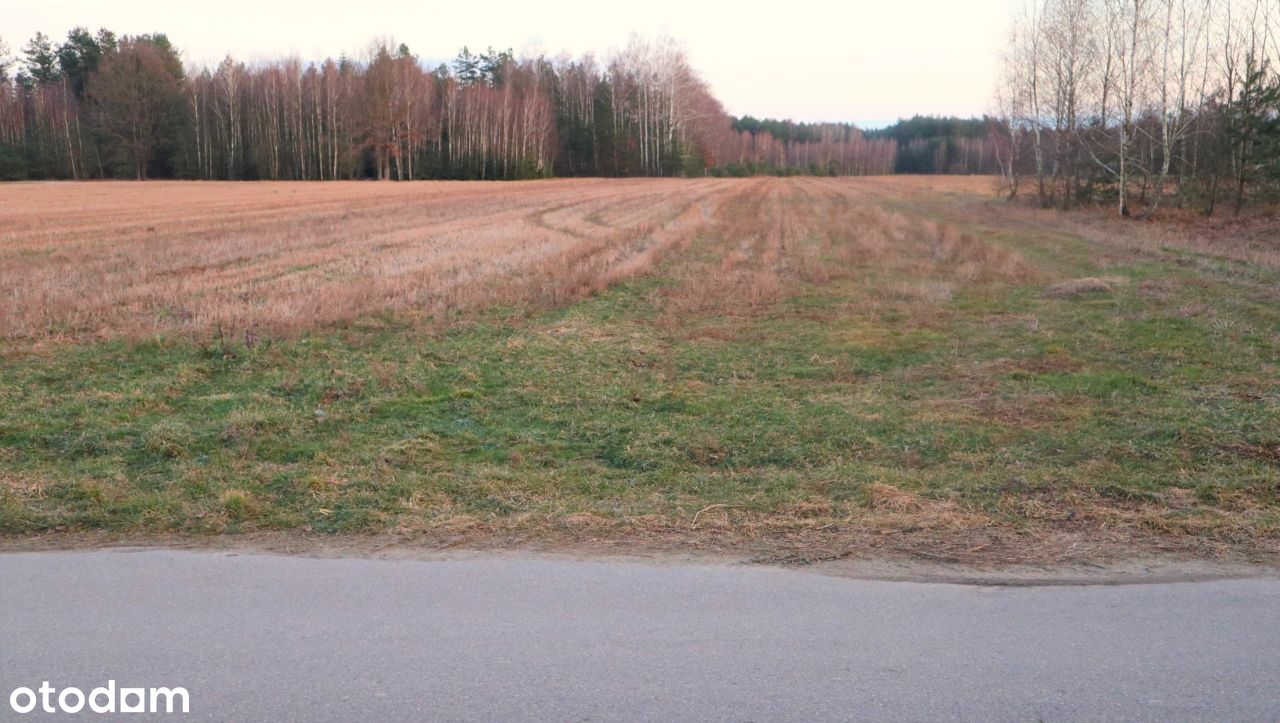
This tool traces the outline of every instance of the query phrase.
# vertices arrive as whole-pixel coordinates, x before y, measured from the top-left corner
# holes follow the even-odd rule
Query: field
[[[991,178],[573,180],[518,183],[45,183],[0,185],[0,534],[8,546],[39,540],[172,538],[230,533],[377,536],[436,545],[526,545],[725,550],[792,562],[871,554],[982,563],[1056,562],[1163,553],[1275,560],[1280,552],[1280,249],[1275,234],[1231,234],[1032,210],[999,201]]]

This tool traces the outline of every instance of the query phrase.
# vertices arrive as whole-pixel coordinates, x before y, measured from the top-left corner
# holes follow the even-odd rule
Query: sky
[[[520,54],[575,55],[590,52],[603,59],[626,43],[632,32],[651,37],[663,32],[684,44],[692,63],[730,113],[807,121],[852,121],[873,128],[913,114],[978,115],[988,110],[995,80],[996,56],[1012,13],[1011,0],[865,0],[785,2],[670,0],[636,0],[626,3],[579,0],[487,0],[483,2],[430,2],[426,0],[374,0],[367,2],[232,0],[198,4],[160,0],[46,0],[13,4],[0,15],[0,35],[15,54],[38,29],[60,41],[73,26],[107,27],[119,34],[166,32],[189,64],[215,64],[228,53],[246,62],[295,55],[313,61],[344,52],[357,57],[377,37],[405,43],[424,60],[451,58],[460,47],[514,49]]]

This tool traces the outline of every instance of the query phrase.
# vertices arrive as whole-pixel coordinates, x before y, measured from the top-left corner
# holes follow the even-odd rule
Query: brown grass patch
[[[875,189],[860,178],[831,179],[801,178],[793,179],[754,179],[716,208],[706,231],[712,242],[711,252],[686,261],[674,273],[679,283],[659,292],[667,314],[712,313],[722,315],[757,314],[805,284],[824,284],[864,276],[869,272],[885,277],[864,300],[870,308],[883,301],[932,309],[948,302],[957,291],[971,285],[996,281],[1024,283],[1039,279],[1040,273],[1020,252],[988,242],[947,224],[914,218],[885,209]]]
[[[874,180],[882,195],[934,201],[943,194],[961,197],[962,203],[949,203],[948,215],[977,225],[1018,225],[1074,235],[1102,245],[1107,251],[1096,255],[1096,261],[1103,267],[1109,260],[1130,258],[1136,253],[1160,253],[1171,249],[1275,269],[1280,268],[1280,215],[1272,208],[1264,207],[1236,216],[1228,210],[1221,210],[1212,217],[1206,217],[1197,209],[1164,205],[1153,219],[1119,218],[1110,203],[1064,212],[1054,209],[1042,209],[1033,205],[1034,193],[1022,195],[1016,203],[999,202],[1004,190],[996,177],[893,176]],[[1183,259],[1187,263],[1197,263],[1195,259]]]
[[[1112,285],[1103,279],[1092,277],[1085,277],[1066,281],[1055,284],[1045,291],[1044,296],[1052,298],[1068,298],[1099,294],[1109,294],[1113,289]]]
[[[887,484],[877,482],[864,486],[864,493],[871,508],[879,510],[885,510],[893,512],[909,512],[921,510],[922,504],[918,496]]]

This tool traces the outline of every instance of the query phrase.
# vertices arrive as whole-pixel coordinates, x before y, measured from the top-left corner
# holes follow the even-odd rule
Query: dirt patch
[[[1280,466],[1280,441],[1267,444],[1257,444],[1241,443],[1222,445],[1223,449],[1231,453],[1249,458],[1261,460],[1272,465]]]
[[[97,532],[60,532],[21,537],[0,537],[0,552],[140,545],[214,549],[244,547],[293,554],[380,554],[390,548],[417,555],[457,549],[556,552],[578,555],[690,555],[786,566],[806,566],[838,560],[929,564],[994,571],[1017,569],[1126,564],[1139,559],[1199,560],[1211,563],[1280,567],[1280,529],[1267,519],[1267,508],[1242,497],[1229,514],[1201,505],[1192,492],[1179,487],[1154,500],[1116,493],[1106,486],[1095,491],[1041,487],[1017,481],[985,508],[916,494],[884,483],[868,485],[862,500],[844,504],[801,504],[766,514],[728,503],[701,508],[683,519],[657,515],[619,517],[584,513],[503,517],[457,516],[444,521],[409,522],[385,533],[335,535],[282,531],[264,531],[222,535],[120,534]]]
[[[356,557],[395,560],[441,560],[497,557],[605,560],[650,565],[759,565],[781,567],[836,577],[903,582],[1015,586],[1151,584],[1239,578],[1280,577],[1280,558],[1235,555],[1206,560],[1185,554],[1142,547],[1102,559],[1002,564],[988,561],[954,561],[885,550],[852,550],[831,546],[736,549],[708,540],[690,544],[658,543],[652,540],[558,540],[497,536],[482,541],[451,537],[434,538],[390,533],[334,537],[282,532],[200,537],[159,536],[123,537],[100,534],[57,535],[23,539],[0,539],[0,553],[83,550],[87,549],[115,549],[125,552],[142,549],[169,549],[223,552],[227,554],[275,554],[327,559]]]

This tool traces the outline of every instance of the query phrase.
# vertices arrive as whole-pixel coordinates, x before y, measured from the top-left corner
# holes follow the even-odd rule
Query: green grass
[[[1178,254],[1108,253],[1107,275],[1126,278],[1111,295],[1047,299],[1043,283],[975,282],[936,305],[896,298],[887,290],[900,279],[889,269],[861,265],[827,284],[792,283],[783,299],[754,313],[667,315],[662,300],[683,261],[714,250],[707,239],[646,277],[566,308],[530,316],[496,308],[441,332],[418,328],[407,318],[387,318],[254,346],[176,338],[79,344],[39,350],[11,347],[0,363],[0,532],[12,536],[92,528],[127,533],[215,533],[283,529],[336,533],[501,526],[534,530],[584,514],[624,529],[637,519],[676,530],[709,505],[727,505],[739,520],[804,524],[807,509],[821,522],[875,518],[877,489],[890,485],[921,501],[896,523],[908,532],[938,510],[959,511],[1022,531],[1090,509],[1097,524],[1111,507],[1137,515],[1155,534],[1183,534],[1235,543],[1274,540],[1280,525],[1280,325],[1280,273],[1226,263],[1182,264]],[[1088,241],[992,221],[968,230],[1026,253],[1051,281],[1100,274]],[[927,209],[945,219],[949,207],[940,200]],[[1045,499],[1049,513],[1028,504]]]

